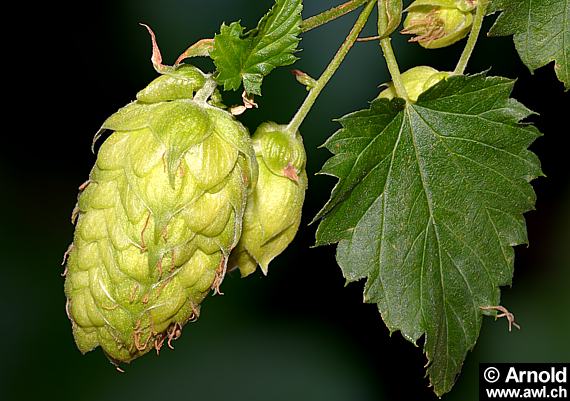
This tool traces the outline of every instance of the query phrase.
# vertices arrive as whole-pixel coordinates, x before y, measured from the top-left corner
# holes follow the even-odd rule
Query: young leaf
[[[515,46],[523,62],[532,71],[555,60],[555,71],[559,80],[563,82],[566,90],[570,89],[570,0],[492,0],[490,12],[502,11],[488,34],[496,36],[514,35]]]
[[[416,104],[406,104],[400,99],[376,99],[369,109],[352,113],[340,119],[342,128],[324,144],[335,155],[323,166],[322,173],[340,178],[329,201],[317,217],[322,219],[317,232],[317,246],[338,242],[337,260],[348,282],[367,278],[364,293],[364,302],[377,303],[383,319],[391,332],[398,330],[413,343],[425,334],[424,349],[429,362],[427,370],[435,392],[440,395],[450,390],[468,351],[475,345],[481,325],[483,306],[499,305],[499,287],[510,284],[513,271],[513,246],[527,241],[523,213],[534,208],[535,194],[529,182],[541,174],[539,159],[526,148],[541,134],[533,127],[519,122],[532,113],[515,100],[509,98],[514,81],[480,74],[473,76],[455,76],[439,83],[421,95]]]
[[[301,22],[302,0],[276,0],[275,6],[260,21],[257,28],[244,34],[244,29],[239,22],[233,22],[228,26],[223,23],[220,33],[215,36],[213,50],[210,54],[216,66],[218,73],[216,78],[219,83],[224,85],[224,90],[238,90],[243,80],[244,90],[249,94],[261,95],[261,86],[263,77],[269,74],[275,67],[290,65],[298,59],[294,56],[299,40]]]

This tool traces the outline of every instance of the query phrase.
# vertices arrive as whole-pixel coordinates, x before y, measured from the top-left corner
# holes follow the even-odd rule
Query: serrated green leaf
[[[210,54],[216,66],[218,72],[216,78],[219,83],[224,85],[224,90],[238,90],[243,80],[244,90],[250,94],[261,95],[261,85],[264,77],[270,73],[275,67],[290,65],[297,60],[294,53],[300,40],[298,36],[301,32],[301,22],[302,0],[277,0],[272,9],[260,21],[257,28],[244,34],[244,29],[239,22],[233,22],[228,26],[223,23],[220,33],[215,36],[213,52]]]
[[[490,12],[502,11],[488,34],[496,36],[514,35],[515,46],[522,60],[531,71],[555,61],[555,71],[559,80],[563,82],[566,90],[570,89],[570,0],[492,0]]]
[[[348,282],[367,278],[364,294],[365,303],[377,303],[383,319],[391,332],[398,330],[413,343],[425,334],[424,349],[429,361],[427,371],[435,391],[439,396],[451,389],[468,350],[473,348],[479,333],[482,317],[480,307],[499,304],[500,294],[499,287],[510,283],[513,271],[513,246],[527,241],[523,213],[534,208],[535,194],[529,182],[541,174],[539,160],[526,148],[541,134],[533,127],[519,122],[532,112],[510,97],[513,80],[481,75],[456,76],[441,82],[420,96],[416,104],[407,104],[400,100],[377,99],[369,109],[350,114],[339,120],[343,127],[324,144],[334,155],[323,167],[322,173],[340,178],[320,216],[322,220],[317,232],[317,245],[338,243],[337,260]]]

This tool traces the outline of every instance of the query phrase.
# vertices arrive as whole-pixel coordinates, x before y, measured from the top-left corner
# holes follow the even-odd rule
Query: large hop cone
[[[238,267],[243,277],[255,272],[258,264],[266,275],[269,263],[291,243],[299,227],[307,183],[307,177],[305,169],[306,157],[301,135],[297,132],[291,135],[284,126],[273,123],[263,123],[256,131],[252,138],[259,169],[259,175],[257,184],[249,196],[243,224],[243,233],[238,245],[230,256],[230,267]]]
[[[240,238],[243,215],[250,183],[255,181],[257,167],[247,130],[228,113],[207,103],[215,87],[211,80],[194,67],[184,66],[159,77],[137,95],[137,100],[118,111],[104,123],[103,129],[114,131],[102,145],[89,180],[82,188],[76,209],[77,225],[68,257],[65,290],[68,301],[67,308],[78,348],[84,353],[100,346],[113,361],[127,362],[178,337],[183,324],[198,317],[201,302],[211,290],[217,290],[224,276],[228,257]]]

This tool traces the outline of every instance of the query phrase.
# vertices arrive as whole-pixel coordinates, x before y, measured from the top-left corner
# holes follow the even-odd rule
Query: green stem
[[[382,49],[387,65],[390,74],[393,82],[397,97],[404,98],[402,99],[408,100],[407,92],[402,82],[401,75],[397,61],[391,45],[391,39],[392,38],[388,37],[380,40],[380,45]]]
[[[202,88],[196,92],[193,98],[194,101],[200,103],[207,103],[208,100],[212,95],[217,87],[217,82],[213,79],[211,75],[206,77],[206,81]]]
[[[481,29],[486,12],[488,4],[488,0],[480,0],[476,10],[476,13],[473,22],[471,31],[465,47],[462,53],[454,72],[455,75],[459,75],[463,74],[477,42]]]
[[[330,63],[310,91],[305,100],[287,127],[287,131],[294,136],[300,126],[308,114],[319,95],[339,67],[349,51],[356,41],[360,33],[364,27],[375,5],[376,0],[368,0],[368,4],[363,10],[357,20],[348,36],[343,43]]]
[[[349,13],[353,11],[368,1],[369,0],[350,0],[350,1],[328,10],[324,12],[304,20],[303,21],[301,26],[302,32],[306,32],[313,29],[325,24],[331,21]]]

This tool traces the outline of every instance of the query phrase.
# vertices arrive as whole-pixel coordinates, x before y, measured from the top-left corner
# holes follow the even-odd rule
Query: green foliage
[[[424,350],[429,361],[427,370],[436,393],[440,395],[450,390],[468,351],[474,346],[479,333],[482,315],[480,307],[499,304],[499,287],[510,284],[513,271],[513,246],[527,241],[523,213],[534,208],[535,195],[529,181],[541,174],[539,161],[527,148],[540,134],[534,127],[519,123],[532,112],[509,97],[514,82],[504,78],[480,76],[455,76],[439,83],[420,96],[416,104],[405,103],[400,99],[377,99],[369,109],[349,114],[340,120],[342,128],[324,144],[335,155],[323,166],[322,173],[340,178],[329,201],[318,215],[322,220],[317,232],[317,245],[338,243],[337,260],[348,282],[367,278],[364,294],[366,302],[377,304],[383,319],[391,332],[398,330],[413,343],[425,334]]]
[[[524,64],[532,71],[554,61],[556,74],[559,80],[563,82],[566,90],[570,89],[570,0],[492,0],[490,12],[502,11],[488,34],[497,36],[514,35],[515,46]]]
[[[300,40],[298,36],[301,31],[301,22],[302,0],[277,0],[272,9],[260,21],[257,28],[244,34],[244,29],[239,22],[233,22],[228,26],[223,23],[220,33],[215,36],[214,45],[211,55],[217,69],[217,81],[224,86],[224,90],[238,90],[242,83],[247,94],[261,95],[261,88],[263,77],[269,74],[275,67],[290,65],[297,60],[294,53]]]

